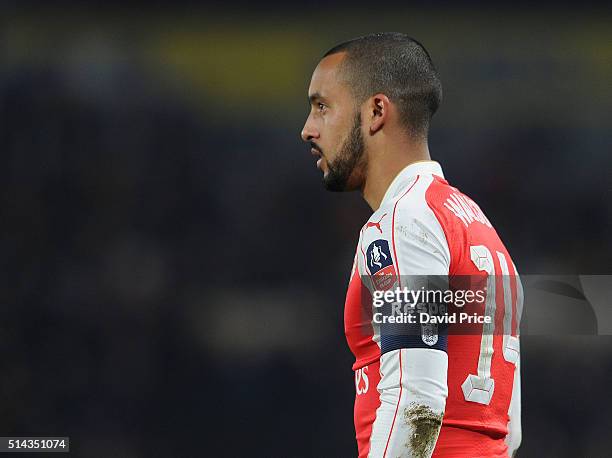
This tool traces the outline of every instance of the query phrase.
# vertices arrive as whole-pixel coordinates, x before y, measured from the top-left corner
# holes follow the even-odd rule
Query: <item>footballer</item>
[[[374,213],[360,230],[345,303],[345,334],[354,358],[355,388],[354,421],[359,457],[513,457],[521,441],[520,404],[520,354],[518,322],[522,305],[522,290],[516,267],[496,231],[477,203],[447,182],[440,164],[431,160],[428,145],[429,122],[443,100],[441,82],[429,54],[419,42],[401,33],[378,33],[343,42],[325,53],[315,68],[308,91],[310,111],[300,136],[315,154],[325,188],[331,191],[359,191]],[[373,319],[376,311],[371,299],[380,291],[409,286],[410,279],[421,276],[465,277],[484,278],[488,287],[477,307],[492,320],[474,322],[469,333],[452,332],[452,327],[419,326],[419,334],[388,332],[388,328]]]

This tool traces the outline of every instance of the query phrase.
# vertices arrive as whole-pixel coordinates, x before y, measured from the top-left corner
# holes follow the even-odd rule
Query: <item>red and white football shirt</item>
[[[354,415],[359,457],[431,456],[440,457],[507,457],[520,445],[520,387],[518,321],[522,306],[522,290],[516,269],[506,249],[488,219],[474,202],[447,182],[438,163],[430,161],[412,163],[399,173],[388,189],[380,206],[361,229],[345,305],[345,332],[349,346],[356,359],[354,364],[356,393]],[[404,286],[401,281],[411,275],[442,275],[450,279],[461,276],[482,277],[488,287],[486,300],[474,306],[494,318],[491,324],[474,324],[469,333],[404,338],[386,335],[372,318],[377,309],[371,304],[374,291]],[[431,415],[444,414],[439,437],[428,444],[423,430],[416,430],[411,418],[425,410]]]

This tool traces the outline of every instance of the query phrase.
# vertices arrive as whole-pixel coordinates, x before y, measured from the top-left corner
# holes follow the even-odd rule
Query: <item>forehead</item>
[[[309,89],[309,96],[317,94],[323,97],[340,97],[348,94],[348,88],[342,76],[342,63],[346,54],[347,53],[341,52],[324,57],[318,64],[313,73]]]

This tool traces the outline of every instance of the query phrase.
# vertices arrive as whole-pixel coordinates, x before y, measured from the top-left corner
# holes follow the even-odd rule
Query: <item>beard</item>
[[[361,116],[358,111],[352,126],[347,137],[333,162],[328,162],[328,172],[323,178],[323,183],[326,190],[336,192],[350,191],[359,187],[361,183],[356,183],[358,177],[354,176],[358,166],[365,166],[362,160],[364,156],[364,140],[361,128]]]

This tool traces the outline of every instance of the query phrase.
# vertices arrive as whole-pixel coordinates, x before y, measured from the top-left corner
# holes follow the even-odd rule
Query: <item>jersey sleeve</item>
[[[509,421],[508,424],[508,433],[505,439],[508,449],[509,456],[513,457],[520,446],[522,439],[521,410],[521,395],[520,372],[520,356],[519,354],[516,364],[514,375],[513,387],[510,405],[508,412]]]
[[[447,383],[448,357],[446,351],[447,337],[443,329],[434,329],[418,324],[408,326],[405,333],[380,325],[381,364],[381,380],[378,386],[380,403],[372,429],[370,457],[394,457],[431,456],[441,427],[448,392]],[[450,264],[450,252],[444,232],[434,213],[429,208],[425,200],[426,181],[415,189],[413,194],[400,197],[393,208],[390,246],[397,276],[396,285],[400,288],[418,290],[422,287],[431,287],[432,277],[447,283]]]

